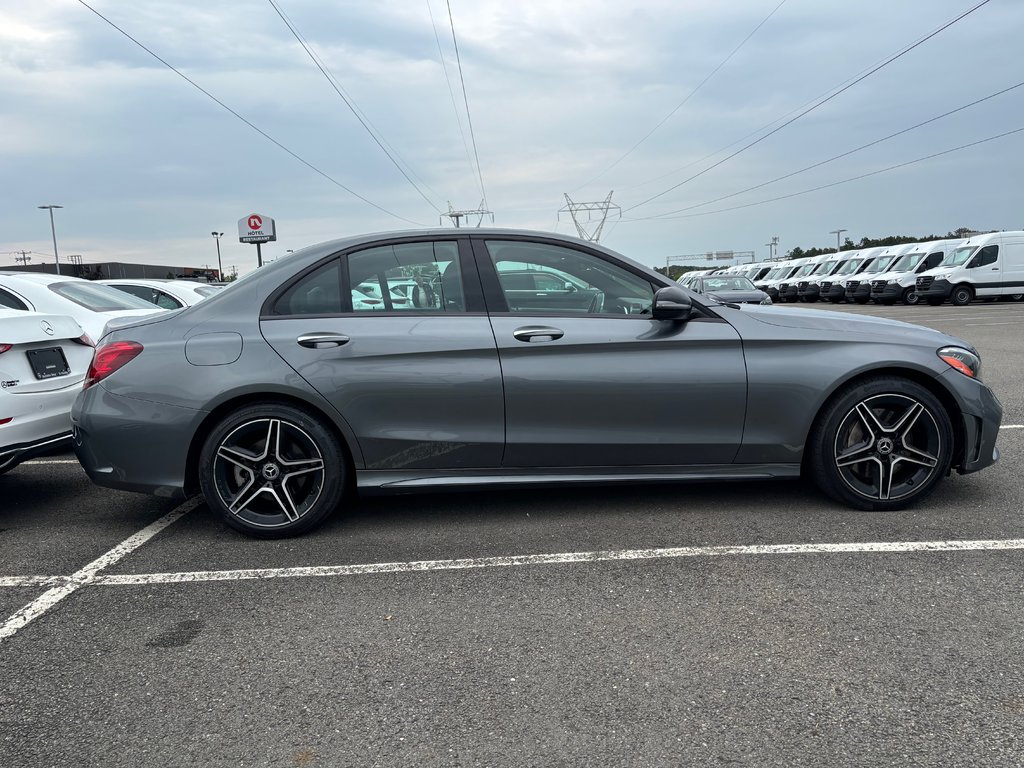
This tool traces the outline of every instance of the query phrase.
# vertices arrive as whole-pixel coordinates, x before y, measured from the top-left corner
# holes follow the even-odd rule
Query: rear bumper
[[[70,431],[65,431],[61,433],[55,434],[18,444],[5,446],[0,449],[0,469],[8,469],[26,460],[39,456],[62,452],[70,448],[72,444],[72,435]]]
[[[82,392],[74,404],[71,415],[74,451],[90,479],[99,486],[174,498],[186,498],[187,463],[192,436],[205,416],[204,412],[112,394],[100,384]]]

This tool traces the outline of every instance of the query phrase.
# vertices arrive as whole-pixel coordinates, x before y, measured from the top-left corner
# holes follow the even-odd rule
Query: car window
[[[529,242],[489,240],[486,245],[510,312],[524,314],[547,313],[584,314],[650,314],[655,289],[649,281],[596,256],[560,246]],[[507,280],[510,275],[521,274],[525,271],[533,276],[533,287],[525,288]],[[537,276],[544,276],[553,289],[537,289]]]
[[[25,303],[13,295],[4,290],[0,289],[0,306],[17,310],[28,310],[29,308]]]
[[[51,291],[79,305],[96,312],[139,309],[153,309],[152,303],[105,285],[78,281],[53,283],[48,286]]]
[[[285,291],[274,304],[273,315],[322,315],[337,314],[343,312],[340,278],[340,259],[333,259],[326,264],[305,275]]]
[[[162,291],[154,290],[154,303],[158,306],[165,309],[175,309],[180,308],[185,305],[177,299]]]
[[[465,312],[466,306],[457,242],[437,241],[400,244],[376,247],[350,254],[346,259],[353,312]]]

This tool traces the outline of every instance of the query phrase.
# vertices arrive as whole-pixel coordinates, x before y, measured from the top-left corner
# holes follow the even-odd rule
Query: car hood
[[[746,303],[753,302],[758,303],[766,298],[767,294],[760,290],[717,290],[708,292],[704,295],[722,302],[730,303]]]
[[[965,341],[926,327],[900,321],[835,311],[792,308],[776,305],[771,306],[745,305],[740,310],[744,315],[763,323],[786,328],[833,331],[848,335],[857,333],[925,344],[933,343],[938,346],[954,344],[974,351],[974,347]]]

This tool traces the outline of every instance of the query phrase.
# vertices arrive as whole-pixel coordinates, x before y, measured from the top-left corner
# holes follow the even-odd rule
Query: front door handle
[[[337,333],[308,333],[299,336],[296,340],[299,345],[309,348],[316,349],[335,347],[343,345],[350,341],[349,337],[345,335]]]
[[[557,328],[541,326],[526,326],[516,329],[513,333],[514,338],[523,342],[546,342],[556,340],[560,338],[564,335],[563,331]]]

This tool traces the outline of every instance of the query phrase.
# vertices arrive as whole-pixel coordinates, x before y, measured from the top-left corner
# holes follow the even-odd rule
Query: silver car
[[[94,483],[173,497],[201,493],[228,525],[255,536],[284,536],[310,530],[343,504],[346,490],[404,492],[443,486],[494,486],[631,481],[726,480],[808,476],[829,496],[859,509],[895,510],[923,498],[950,470],[977,471],[998,460],[999,401],[980,379],[980,359],[970,344],[932,330],[897,322],[804,309],[712,305],[661,275],[603,247],[559,235],[495,229],[445,229],[354,237],[311,247],[270,264],[191,308],[114,325],[103,339],[72,414],[77,455]],[[554,275],[545,287],[502,277],[528,272]],[[383,306],[367,307],[358,286],[377,285]],[[393,301],[389,287],[404,283],[406,302]]]

